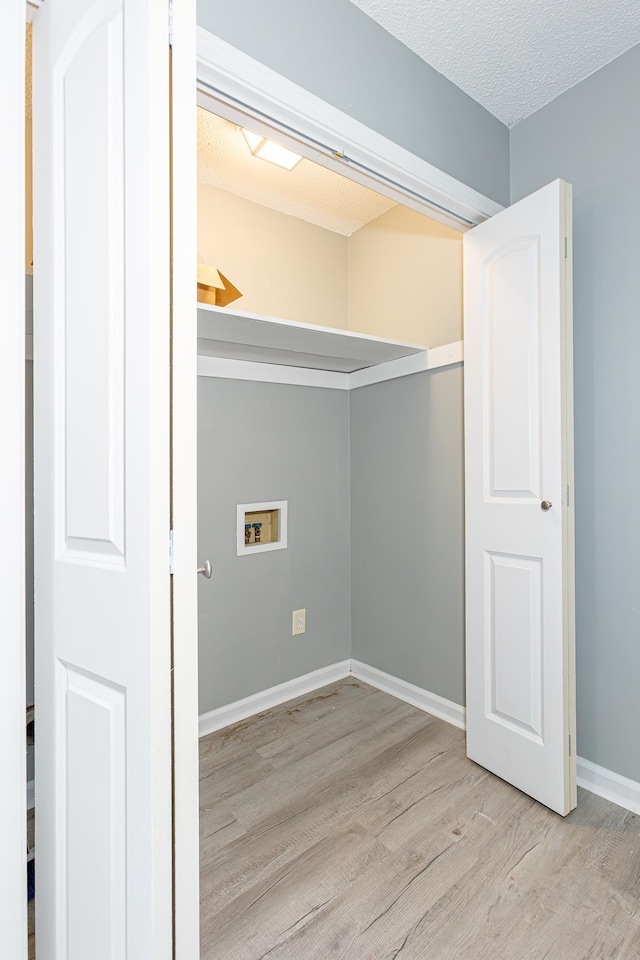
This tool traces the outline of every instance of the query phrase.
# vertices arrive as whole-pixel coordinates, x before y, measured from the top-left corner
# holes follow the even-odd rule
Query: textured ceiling
[[[640,41],[640,0],[351,0],[365,13],[507,125],[512,126]]]
[[[348,236],[395,205],[393,201],[304,158],[291,172],[258,158],[253,157],[239,128],[235,125],[199,107],[198,112],[198,180],[212,185],[252,201],[344,235]]]

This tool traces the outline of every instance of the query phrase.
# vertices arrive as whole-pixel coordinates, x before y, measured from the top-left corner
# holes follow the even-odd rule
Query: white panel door
[[[171,734],[169,526],[169,267],[169,61],[167,5],[149,0],[47,0],[34,20],[34,168],[36,624],[37,946],[39,960],[163,960],[172,956]]]
[[[464,236],[465,302],[466,640],[467,756],[564,816],[576,805],[575,762],[575,685],[574,674],[572,321],[571,302],[571,187],[558,180],[470,231]]]

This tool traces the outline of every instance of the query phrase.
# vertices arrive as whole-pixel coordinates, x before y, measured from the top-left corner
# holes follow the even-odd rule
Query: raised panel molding
[[[54,336],[60,374],[55,385],[55,414],[58,451],[55,482],[58,559],[79,563],[123,567],[125,559],[125,431],[124,202],[124,42],[122,0],[110,0],[93,8],[79,23],[57,65],[53,86],[53,179],[60,209],[54,247],[55,265]],[[96,181],[109,183],[106,191],[87,191],[87,171],[95,171]],[[92,341],[101,345],[86,355],[86,326],[92,327]]]
[[[486,662],[488,667],[485,679],[485,711],[488,718],[510,728],[543,745],[542,614],[542,561],[538,558],[487,552],[485,560],[487,597],[485,610],[489,611],[486,638]]]
[[[59,791],[56,801],[58,865],[68,865],[57,889],[58,943],[59,954],[72,960],[85,960],[89,956],[106,960],[119,960],[126,954],[126,743],[125,734],[126,694],[124,688],[58,660],[56,667],[56,757]],[[100,872],[86,876],[91,864],[101,864]],[[86,897],[87,882],[92,886],[92,897]]]
[[[485,430],[486,497],[492,499],[541,499],[540,424],[540,238],[530,237],[502,248],[483,264],[483,363],[485,370]]]

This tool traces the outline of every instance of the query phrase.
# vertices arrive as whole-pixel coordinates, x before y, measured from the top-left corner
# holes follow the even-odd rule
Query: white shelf
[[[379,338],[343,330],[300,323],[208,305],[198,304],[198,355],[226,359],[348,374],[393,361],[426,354],[427,347]]]

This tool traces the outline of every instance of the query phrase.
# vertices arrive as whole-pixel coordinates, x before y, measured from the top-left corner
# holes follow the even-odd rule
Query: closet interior
[[[457,703],[463,703],[463,463],[462,366],[454,344],[462,339],[462,233],[304,156],[288,170],[258,156],[265,129],[242,125],[211,111],[227,109],[216,103],[198,109],[198,275],[216,286],[199,288],[198,327],[198,545],[200,561],[210,560],[214,576],[199,583],[199,710],[203,734],[228,722],[226,707],[307,674],[353,660],[405,679]],[[263,538],[265,519],[253,520],[241,505],[275,510],[274,503],[287,505],[286,547],[277,550]],[[304,611],[304,633],[296,628],[296,614]]]

